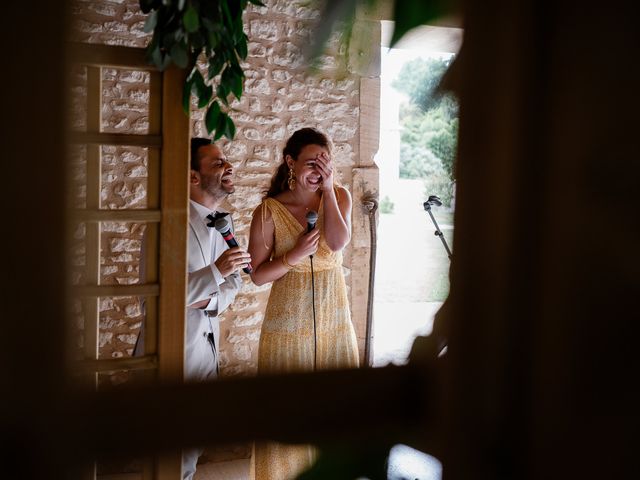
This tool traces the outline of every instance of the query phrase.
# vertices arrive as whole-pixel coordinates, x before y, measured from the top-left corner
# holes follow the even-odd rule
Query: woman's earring
[[[294,190],[295,189],[296,181],[294,171],[292,168],[289,168],[289,174],[287,183],[290,190]]]

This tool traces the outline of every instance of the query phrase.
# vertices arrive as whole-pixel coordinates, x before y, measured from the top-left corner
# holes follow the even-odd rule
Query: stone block
[[[249,58],[264,58],[267,54],[267,48],[263,45],[259,43],[255,42],[249,42],[248,45]]]
[[[242,130],[242,134],[246,139],[256,141],[261,139],[261,136],[260,131],[254,128],[245,128],[243,129]]]
[[[316,60],[314,64],[315,68],[321,71],[326,71],[333,70],[337,69],[340,64],[340,60],[334,56],[328,55],[320,55]]]
[[[349,105],[342,103],[317,103],[310,107],[311,117],[318,121],[322,121],[327,119],[340,118],[344,118],[345,115],[354,116]]]
[[[119,255],[114,255],[106,257],[110,262],[121,263],[125,263],[133,261],[134,259],[133,255],[132,255],[128,253],[123,253]]]
[[[243,288],[244,292],[250,294],[264,293],[269,292],[271,288],[271,284],[267,284],[259,286],[252,283],[247,283]],[[259,205],[263,199],[261,194],[257,203],[253,203],[252,205]],[[266,300],[265,303],[266,306]]]
[[[269,181],[271,177],[270,173],[259,172],[255,172],[248,169],[244,169],[235,172],[236,184],[248,184],[265,183]]]
[[[327,91],[331,90],[335,88],[335,81],[330,79],[322,79],[319,83],[319,87],[326,91]]]
[[[238,312],[254,310],[260,308],[260,303],[255,296],[244,294],[246,293],[242,292],[236,297],[236,299],[230,307],[228,311],[234,312]]]
[[[290,68],[292,69],[296,69],[304,65],[304,56],[298,46],[290,42],[287,42],[277,48],[270,57],[270,62],[277,66]]]
[[[271,6],[273,12],[280,13],[301,20],[308,20],[318,18],[320,14],[319,10],[310,8],[311,3],[304,4],[300,4],[297,2],[293,2],[289,0],[277,0]]]
[[[305,93],[304,98],[308,101],[317,101],[324,100],[326,96],[326,91],[320,88],[309,88]]]
[[[241,142],[229,142],[224,146],[223,150],[227,156],[233,159],[239,158],[243,158],[247,153],[247,145]]]
[[[284,35],[288,38],[297,37],[304,42],[309,43],[313,38],[313,28],[310,28],[309,24],[304,22],[290,22],[284,25]]]
[[[338,143],[334,145],[333,152],[332,152],[335,163],[339,166],[344,167],[352,166],[354,161],[354,155],[352,146],[348,143]]]
[[[122,285],[129,285],[138,283],[138,278],[137,276],[135,277],[116,277],[116,283]]]
[[[268,159],[270,155],[270,150],[268,146],[264,145],[256,145],[253,150],[253,154],[257,157],[258,157],[262,159]]]
[[[99,311],[103,312],[104,311],[113,310],[114,308],[114,303],[113,298],[107,297],[101,297],[99,301]],[[100,327],[103,328],[105,327]]]
[[[327,132],[335,142],[344,142],[353,139],[358,129],[358,126],[351,123],[346,123],[342,121],[335,121],[328,127]]]
[[[248,159],[245,164],[247,168],[256,169],[262,169],[271,168],[272,164],[269,161],[257,158],[251,158],[253,159]]]
[[[280,69],[274,69],[271,73],[271,78],[274,82],[281,83],[286,83],[290,81],[293,76],[289,71]]]
[[[255,95],[258,94],[267,95],[271,93],[271,89],[269,83],[266,78],[259,79],[253,78],[245,80],[244,88],[246,93]]]
[[[116,337],[119,341],[120,341],[124,343],[132,345],[136,343],[137,337],[137,335],[133,334],[121,334]]]
[[[351,90],[356,87],[355,86],[355,82],[356,82],[354,78],[347,78],[339,80],[336,83],[336,89],[343,91],[350,90]]]
[[[259,205],[262,199],[262,194],[260,190],[248,185],[238,185],[234,194],[230,196],[227,200],[234,212],[242,211],[247,208]],[[251,291],[251,287],[245,287],[250,291]]]
[[[287,130],[289,134],[293,133],[293,132],[298,130],[301,128],[308,126],[316,126],[317,128],[317,125],[309,125],[307,121],[307,120],[304,119],[299,117],[295,117],[291,119],[287,125]]]
[[[108,276],[118,272],[118,267],[116,266],[104,266],[101,270],[101,274],[104,276]]]
[[[280,99],[276,98],[273,102],[271,106],[271,112],[275,113],[279,113],[283,111],[284,109],[284,102]]]
[[[105,17],[105,20],[113,18],[118,16],[119,11],[114,4],[106,3],[91,3],[86,6],[91,11],[97,14]]]
[[[238,315],[233,322],[234,327],[248,327],[257,325],[261,323],[263,319],[263,313],[259,312],[260,313],[255,313],[251,315],[245,316]]]
[[[231,112],[231,116],[234,121],[236,125],[242,123],[247,123],[253,121],[253,116],[247,113],[243,112],[239,112],[235,111],[236,112]]]
[[[248,343],[243,343],[241,344],[237,344],[233,346],[233,354],[238,360],[242,360],[246,361],[250,360],[252,355],[251,348]]]
[[[270,41],[276,41],[280,38],[279,25],[277,21],[256,19],[249,22],[249,31],[252,39],[258,39]]]
[[[128,177],[147,177],[148,173],[147,168],[141,165],[137,165],[129,168],[125,171],[124,175]]]
[[[249,342],[254,345],[258,345],[259,340],[260,336],[260,329],[254,329],[256,330],[252,330],[247,333],[246,337]]]
[[[253,121],[257,124],[260,125],[276,125],[281,124],[282,120],[278,117],[276,116],[257,115],[253,117]]]
[[[303,109],[306,108],[307,104],[306,102],[298,101],[290,104],[287,108],[290,111],[298,111]]]
[[[267,140],[280,140],[284,139],[285,132],[285,128],[282,126],[273,126],[269,128],[269,129],[265,131],[264,138]]]
[[[127,316],[132,317],[138,316],[142,314],[141,307],[140,309],[140,304],[136,302],[125,306],[124,310]]]
[[[123,238],[112,238],[110,241],[110,247],[112,252],[121,252],[125,251],[129,252],[136,251],[140,251],[141,244],[140,240],[131,239]]]
[[[261,110],[261,103],[259,99],[257,98],[251,98],[248,102],[249,106],[249,110],[254,113],[256,112],[260,112]]]

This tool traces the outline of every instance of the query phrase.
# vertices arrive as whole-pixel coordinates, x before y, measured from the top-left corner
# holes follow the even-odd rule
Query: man
[[[212,380],[218,377],[219,329],[218,316],[232,303],[242,284],[238,270],[250,262],[250,255],[237,247],[229,249],[221,235],[213,226],[213,219],[222,213],[218,211],[223,200],[235,190],[232,178],[233,169],[220,148],[205,138],[191,138],[191,155],[188,248],[187,268],[188,272],[184,377],[187,382]],[[197,460],[203,450],[197,449],[183,451],[183,479],[191,479],[195,473]],[[144,322],[132,355],[137,356],[144,355]],[[145,265],[141,264],[141,279]]]
[[[242,284],[238,270],[250,262],[250,255],[237,247],[229,249],[221,235],[213,227],[213,221],[223,200],[235,190],[232,178],[233,170],[220,148],[204,138],[192,138],[191,143],[190,201],[188,249],[187,326],[185,356],[185,380],[190,381],[210,380],[217,377],[219,334],[218,317],[233,301]]]
[[[233,169],[221,149],[206,138],[191,138],[190,202],[188,249],[187,313],[186,318],[185,381],[203,381],[215,379],[218,375],[219,329],[218,316],[232,303],[242,284],[238,270],[250,263],[250,255],[238,247],[228,248],[220,233],[213,227],[213,219],[220,214],[219,209],[223,200],[235,190],[232,178]],[[201,450],[184,450],[183,455],[183,479],[192,479]]]

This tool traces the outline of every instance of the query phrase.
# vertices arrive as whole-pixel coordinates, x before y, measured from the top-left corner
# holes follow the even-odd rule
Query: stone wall
[[[312,74],[304,70],[303,50],[310,41],[314,26],[319,19],[319,11],[294,1],[267,0],[267,7],[249,7],[245,17],[245,29],[250,39],[246,71],[245,91],[242,101],[233,103],[233,118],[238,128],[235,141],[221,143],[235,169],[236,192],[228,199],[228,206],[233,212],[239,242],[246,246],[252,211],[260,202],[274,170],[281,161],[281,150],[288,136],[303,125],[317,127],[328,133],[335,143],[334,157],[339,181],[353,194],[353,239],[344,256],[344,269],[349,289],[354,322],[362,353],[368,288],[369,219],[361,205],[363,196],[377,192],[377,171],[372,158],[377,150],[379,85],[376,59],[371,62],[371,53],[379,53],[379,22],[360,21],[355,26],[367,34],[365,43],[352,42],[348,48],[335,37],[320,60],[318,70]],[[256,287],[245,277],[245,287],[222,319],[221,367],[224,377],[255,374],[259,333],[269,287]],[[145,17],[139,11],[137,0],[114,0],[90,1],[76,0],[73,11],[75,20],[73,37],[76,41],[144,47],[150,38],[142,29]],[[110,70],[104,72],[103,128],[113,131],[146,131],[145,103],[148,98],[148,77],[140,73]],[[103,148],[103,208],[144,208],[146,152]],[[102,237],[105,248],[102,257],[104,272],[111,272],[109,278],[116,283],[131,283],[138,279],[139,243],[143,227],[139,225],[118,225],[103,229]],[[134,298],[129,302],[101,301],[101,357],[115,357],[131,354],[136,331],[140,324],[140,310]],[[74,162],[77,202],[82,200],[82,159]],[[193,135],[207,136],[200,111],[193,111]],[[82,102],[82,71],[74,91],[74,103]],[[80,245],[83,237],[80,230],[77,240]],[[118,262],[122,258],[130,258],[130,262]]]

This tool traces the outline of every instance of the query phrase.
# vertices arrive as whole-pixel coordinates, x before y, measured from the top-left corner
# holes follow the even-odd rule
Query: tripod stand
[[[439,237],[443,244],[447,252],[449,260],[451,260],[452,254],[450,249],[443,234],[438,225],[432,213],[432,205],[439,206],[443,205],[438,196],[434,195],[429,195],[428,200],[423,203],[424,210],[427,211],[430,217],[436,228],[435,235]]]
[[[426,348],[434,352],[437,358],[441,357],[446,353],[448,340],[439,330],[438,322],[434,322],[432,334],[425,338],[427,344]],[[443,204],[437,195],[429,195],[428,200],[423,203],[424,210],[427,211],[436,229],[434,233],[441,240],[450,260],[452,259],[452,253],[437,222],[432,213],[432,205],[439,206]]]

